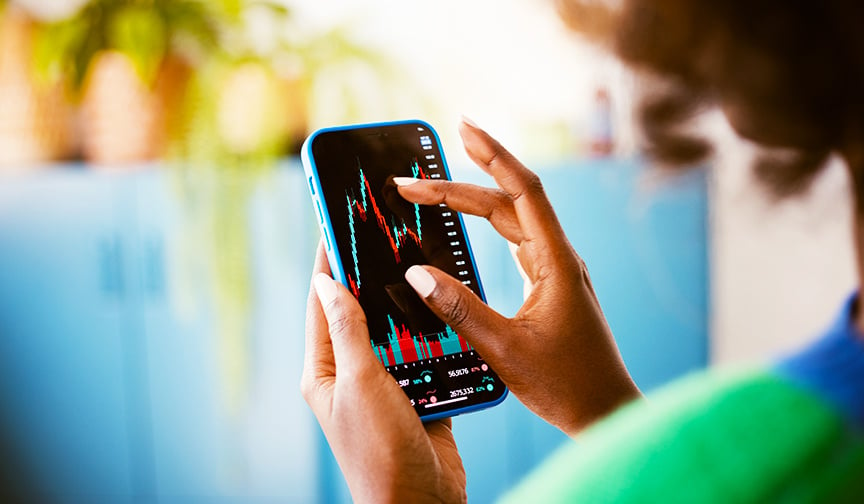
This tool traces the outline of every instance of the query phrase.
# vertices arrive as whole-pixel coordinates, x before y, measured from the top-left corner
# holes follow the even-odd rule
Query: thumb
[[[336,369],[336,376],[356,376],[373,368],[383,371],[383,368],[375,356],[371,346],[366,317],[358,302],[345,287],[338,284],[326,273],[318,273],[314,278],[313,282],[327,321]]]
[[[503,352],[507,340],[503,338],[508,334],[506,318],[489,307],[472,291],[458,280],[431,266],[415,266],[407,270],[405,277],[408,282],[434,313],[479,351],[482,356],[494,359]]]

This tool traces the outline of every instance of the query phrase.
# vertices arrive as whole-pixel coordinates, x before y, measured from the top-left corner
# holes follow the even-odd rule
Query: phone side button
[[[313,196],[315,195],[315,190],[312,176],[311,175],[308,179],[310,189]]]
[[[323,214],[321,210],[320,203],[317,201],[316,200],[316,205],[319,216],[319,220],[322,225],[324,222],[323,218]]]

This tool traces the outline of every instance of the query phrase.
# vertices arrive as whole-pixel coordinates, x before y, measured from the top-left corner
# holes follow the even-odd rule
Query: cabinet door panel
[[[233,257],[244,262],[227,266],[242,268],[251,283],[246,329],[226,335],[215,301],[213,281],[215,258],[219,242],[202,227],[222,225],[208,220],[219,209],[190,207],[193,201],[212,201],[213,195],[200,186],[180,190],[179,180],[171,174],[139,178],[138,197],[140,237],[139,250],[154,257],[143,259],[145,321],[156,484],[162,502],[185,502],[189,497],[204,502],[311,502],[318,493],[317,475],[318,431],[298,391],[302,362],[305,301],[315,244],[314,225],[301,171],[284,169],[254,181],[248,200],[237,200],[246,242],[228,244],[243,252]],[[161,272],[163,280],[147,278]],[[241,363],[239,369],[231,369],[231,363]]]
[[[128,356],[123,341],[124,301],[127,285],[124,275],[124,244],[118,225],[117,209],[123,192],[114,177],[98,177],[73,172],[44,174],[0,180],[0,406],[4,432],[15,437],[14,443],[21,456],[14,467],[39,492],[59,498],[118,501],[132,495],[134,490],[131,478],[124,363]]]

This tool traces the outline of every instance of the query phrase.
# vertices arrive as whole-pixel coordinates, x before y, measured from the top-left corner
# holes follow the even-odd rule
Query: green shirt
[[[559,451],[504,499],[504,503],[600,502],[726,503],[763,502],[864,502],[864,445],[859,434],[852,430],[843,417],[821,399],[780,376],[767,372],[704,374],[682,380],[646,400],[629,405],[580,436],[575,443]]]

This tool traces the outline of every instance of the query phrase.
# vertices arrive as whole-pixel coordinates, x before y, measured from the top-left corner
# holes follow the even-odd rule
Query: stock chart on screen
[[[354,296],[361,299],[361,290],[365,293],[363,269],[376,268],[376,276],[388,265],[392,271],[402,271],[411,265],[403,261],[403,253],[411,258],[417,254],[423,255],[423,263],[428,262],[428,251],[424,250],[423,230],[424,220],[439,216],[445,228],[455,228],[448,231],[447,250],[442,250],[440,242],[435,245],[435,254],[445,256],[458,270],[456,274],[465,277],[470,273],[462,246],[464,242],[455,226],[454,213],[445,206],[431,207],[431,211],[415,203],[409,203],[401,199],[391,182],[384,181],[385,190],[374,190],[358,156],[356,162],[356,178],[353,186],[345,189],[345,211],[350,240],[350,261],[344,260],[348,284]],[[406,320],[408,314],[402,314],[404,306],[410,303],[411,292],[391,286],[385,286],[383,294],[391,298],[398,310],[385,311],[386,323],[384,332],[372,336],[372,344],[379,359],[386,367],[470,351],[471,347],[448,326],[418,314],[429,315],[415,303],[413,311],[416,319],[426,319],[426,324]],[[425,171],[416,157],[404,163],[411,177],[425,179],[440,178],[440,162],[427,162]],[[381,254],[382,247],[374,253],[360,253],[376,244],[363,241],[386,243],[389,254]],[[436,154],[424,154],[425,161],[436,161]],[[473,281],[465,279],[469,286]]]

